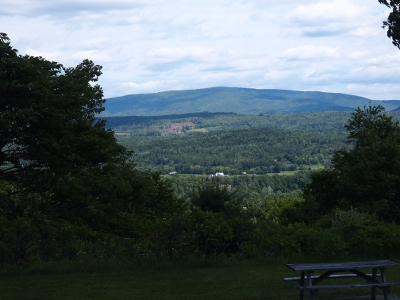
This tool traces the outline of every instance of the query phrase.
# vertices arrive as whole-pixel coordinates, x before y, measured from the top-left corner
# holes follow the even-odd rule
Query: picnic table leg
[[[312,272],[307,272],[307,284],[308,286],[312,286],[312,280],[311,276]],[[313,300],[313,296],[314,292],[311,288],[308,292],[309,292],[309,300]]]
[[[384,300],[388,300],[388,293],[390,290],[390,286],[386,286],[388,287],[384,287],[383,290],[384,296]],[[382,282],[386,282],[387,281],[386,279],[386,275],[385,268],[380,268],[381,274]]]
[[[371,299],[374,300],[376,299],[376,287],[372,287],[371,290]],[[377,268],[373,268],[372,277],[374,282],[376,280],[377,272]]]
[[[303,270],[301,273],[300,284],[300,286],[304,287],[304,281],[305,273]],[[300,291],[300,300],[303,300],[304,298],[304,291],[302,288]]]

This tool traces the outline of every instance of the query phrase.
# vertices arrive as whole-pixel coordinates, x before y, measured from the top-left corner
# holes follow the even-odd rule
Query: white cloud
[[[393,84],[400,83],[400,77],[399,68],[387,68],[384,66],[368,66],[360,68],[351,70],[351,72],[348,72],[341,80],[344,82],[350,82],[356,84],[372,84],[372,85],[381,83],[382,84]]]
[[[293,70],[269,70],[268,72],[264,74],[264,78],[267,80],[278,81],[285,81],[289,78],[290,78],[293,73]]]
[[[214,50],[209,48],[199,47],[176,48],[172,48],[164,47],[158,49],[154,51],[149,52],[146,56],[153,58],[165,58],[174,60],[177,59],[181,59],[182,57],[187,58],[196,58],[205,57],[209,55]]]
[[[84,48],[89,49],[94,49],[92,48],[98,49],[102,49],[106,47],[111,41],[108,37],[99,37],[97,38],[91,39],[83,41],[81,44]]]
[[[308,3],[310,4],[300,5],[291,11],[285,20],[285,25],[292,28],[291,30],[296,34],[313,37],[328,36],[333,36],[345,33],[359,34],[363,34],[363,30],[359,27],[360,25],[369,27],[371,17],[369,12],[371,9],[365,3],[360,5],[360,2],[348,0],[333,0],[328,2]]]
[[[312,3],[304,5],[300,5],[296,7],[293,11],[289,13],[288,20],[295,24],[302,25],[311,25],[313,26],[319,24],[321,25],[325,23],[337,23],[340,21],[344,21],[353,19],[356,16],[360,14],[355,4],[350,1],[346,0],[334,0],[330,2],[324,2]]]
[[[400,95],[400,85],[398,84],[376,83],[372,84],[350,84],[346,86],[345,92],[351,94],[362,96],[366,97],[372,100],[380,100],[384,99],[391,100],[399,100],[399,98],[392,95]]]
[[[224,62],[235,54],[231,51],[222,53],[218,53],[215,49],[196,46],[181,48],[175,48],[163,47],[147,53],[144,61],[140,64],[144,67],[154,71],[162,71],[160,72],[170,71],[183,68],[185,67],[187,72],[191,73],[196,70],[203,69],[214,69],[222,65],[224,69],[228,67]]]
[[[81,61],[85,59],[89,59],[95,61],[100,61],[104,63],[108,62],[112,62],[114,59],[105,53],[104,52],[100,52],[96,50],[89,50],[85,51],[79,51],[73,54],[72,57],[75,60]]]
[[[349,52],[348,57],[351,59],[361,59],[367,57],[369,53],[368,51],[354,51],[350,53]]]
[[[182,89],[179,84],[177,80],[162,80],[158,81],[150,81],[142,83],[128,82],[121,83],[120,86],[125,92],[127,94],[152,93],[151,92],[155,91],[166,90],[170,90],[172,85],[173,86],[172,90],[180,90]]]
[[[366,65],[372,65],[385,66],[385,68],[387,68],[400,67],[400,53],[398,50],[397,52],[388,54],[384,54],[376,57],[372,57],[365,60]]]
[[[39,51],[32,49],[27,49],[24,54],[25,55],[36,56],[40,56],[50,61],[56,61],[58,62],[63,55],[63,53],[61,52],[45,52]]]
[[[282,52],[279,56],[280,58],[288,60],[314,60],[312,61],[334,58],[341,56],[337,48],[333,48],[326,46],[308,45],[304,45],[306,46],[301,46],[293,48],[290,48]]]
[[[167,0],[115,0],[111,1],[107,0],[58,0],[54,1],[42,0],[3,0],[0,10],[0,15],[15,15],[31,17],[37,17],[47,15],[51,16],[64,15],[74,16],[83,12],[101,12],[119,10],[128,10],[134,8],[158,4],[165,2]]]

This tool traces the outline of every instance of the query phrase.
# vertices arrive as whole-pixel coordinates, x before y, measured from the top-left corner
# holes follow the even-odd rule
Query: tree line
[[[302,190],[311,180],[311,171],[306,170],[287,175],[259,175],[249,174],[233,176],[226,176],[219,178],[221,184],[229,186],[231,190],[237,191],[244,195],[244,198],[251,199],[263,199],[270,196],[275,195],[285,196],[290,195],[302,196]],[[167,178],[171,183],[177,196],[184,197],[195,187],[199,185],[210,177],[209,175],[183,175],[177,174],[175,175],[166,175]]]
[[[257,128],[271,128],[313,132],[336,133],[344,131],[343,125],[350,115],[350,112],[330,111],[324,111],[320,112],[275,114],[242,115],[231,113],[206,113],[208,112],[187,114],[149,117],[151,116],[111,117],[104,118],[106,121],[106,128],[112,129],[116,132],[131,136],[135,136],[148,137],[165,135],[165,130],[174,124],[187,123],[192,123],[194,127],[188,128],[183,128],[177,133],[184,134],[189,134],[193,132],[205,132]]]

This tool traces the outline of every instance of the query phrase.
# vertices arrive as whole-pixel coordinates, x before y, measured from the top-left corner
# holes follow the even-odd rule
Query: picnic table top
[[[321,271],[325,270],[336,271],[342,271],[358,269],[365,268],[382,268],[399,266],[400,264],[389,260],[374,260],[370,261],[348,262],[326,263],[321,263],[299,264],[287,264],[287,267],[295,271]]]

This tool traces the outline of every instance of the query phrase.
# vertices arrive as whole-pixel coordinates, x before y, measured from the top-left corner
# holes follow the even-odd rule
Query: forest
[[[139,168],[150,168],[166,172],[175,171],[182,174],[214,174],[218,172],[234,175],[242,174],[244,172],[254,174],[279,173],[283,171],[295,171],[311,164],[320,164],[328,166],[334,150],[344,145],[345,139],[343,134],[324,135],[320,133],[292,132],[288,131],[262,128],[264,129],[248,129],[223,131],[201,134],[190,134],[186,136],[172,135],[165,138],[139,139],[119,139],[120,143],[129,149],[134,151],[134,159]]]
[[[181,196],[205,177],[221,172],[225,174],[224,180],[234,188],[239,188],[254,196],[256,193],[261,197],[266,194],[267,189],[272,193],[301,195],[301,190],[310,180],[311,170],[329,168],[333,151],[346,146],[346,131],[344,125],[352,113],[331,111],[309,113],[244,115],[221,113],[203,113],[150,117],[112,117],[106,119],[106,126],[116,131],[118,142],[134,152],[133,159],[138,169],[158,171],[166,175],[171,173],[175,176],[169,176],[174,185],[175,192]],[[400,117],[399,112],[389,112],[395,121]]]
[[[305,169],[310,165],[322,164],[325,168],[329,166],[331,156],[336,149],[345,146],[346,136],[344,125],[351,115],[349,112],[327,112],[302,113],[294,114],[273,114],[249,115],[206,113],[149,117],[114,117],[106,119],[106,127],[113,129],[118,137],[118,142],[134,152],[134,160],[138,168],[143,169],[147,168],[160,171],[164,173],[175,171],[181,174],[212,174],[219,172],[235,175],[245,172],[255,174],[278,173],[282,171]],[[400,112],[391,112],[392,119],[399,120]]]
[[[400,244],[400,202],[400,127],[397,112],[388,112],[380,105],[365,106],[350,112],[316,112],[312,113],[243,115],[222,113],[203,113],[149,117],[99,118],[105,102],[102,89],[97,83],[103,68],[86,59],[75,67],[67,67],[40,57],[18,54],[6,34],[0,33],[0,268],[20,267],[57,262],[92,263],[107,260],[143,264],[161,262],[207,261],[223,257],[232,259],[277,258],[292,255],[322,255],[329,259],[339,255],[362,258],[392,257],[397,255]],[[229,176],[209,176],[221,172]]]

